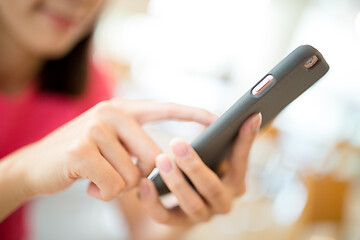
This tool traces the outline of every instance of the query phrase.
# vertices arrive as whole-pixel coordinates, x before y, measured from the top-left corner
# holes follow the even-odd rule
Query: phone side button
[[[272,75],[268,75],[253,88],[252,93],[254,95],[258,95],[263,91],[274,81],[274,77]]]

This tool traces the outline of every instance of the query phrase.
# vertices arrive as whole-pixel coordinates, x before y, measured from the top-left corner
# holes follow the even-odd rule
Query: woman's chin
[[[34,54],[46,60],[53,60],[58,59],[63,57],[67,54],[73,49],[74,45],[69,45],[71,46],[66,45],[52,44],[38,44],[35,46],[31,47],[32,50]]]

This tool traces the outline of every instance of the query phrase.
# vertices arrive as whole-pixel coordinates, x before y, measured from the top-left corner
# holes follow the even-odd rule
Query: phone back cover
[[[279,112],[316,82],[328,71],[329,67],[321,53],[311,46],[304,45],[297,48],[292,52],[270,71],[252,88],[247,92],[218,119],[212,124],[191,144],[200,157],[211,169],[215,170],[218,165],[230,148],[243,122],[250,116],[255,113],[261,112],[262,116],[262,127],[274,118]],[[268,75],[272,75],[274,78],[273,82],[262,92],[256,96],[252,94],[252,89],[263,79]],[[158,174],[153,179],[160,195],[169,191]],[[314,55],[318,58],[317,63],[308,70],[304,65],[305,62]]]

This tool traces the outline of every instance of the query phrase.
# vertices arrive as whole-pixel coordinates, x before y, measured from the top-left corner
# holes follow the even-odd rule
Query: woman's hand
[[[158,222],[171,225],[178,225],[189,226],[197,222],[203,222],[208,220],[215,214],[221,214],[228,213],[231,209],[232,202],[233,198],[242,195],[245,191],[245,175],[247,167],[248,156],[254,139],[259,129],[261,122],[261,114],[255,114],[248,119],[243,125],[240,130],[229,159],[229,167],[226,173],[221,179],[211,170],[205,165],[189,144],[180,139],[176,139],[171,142],[171,147],[174,157],[172,158],[164,154],[160,154],[156,160],[156,165],[160,172],[162,178],[170,190],[176,197],[180,205],[173,209],[168,209],[163,206],[159,199],[153,182],[146,179],[142,179],[140,187],[140,200],[150,216]],[[198,191],[197,193],[185,179],[181,171],[187,175]]]
[[[156,156],[160,154],[161,150],[143,130],[140,126],[147,122],[169,119],[178,120],[195,121],[205,125],[208,125],[215,120],[216,116],[204,110],[175,104],[144,101],[128,101],[115,99],[100,103],[75,119],[66,124],[39,141],[21,149],[5,158],[3,162],[10,163],[20,169],[21,185],[26,186],[26,191],[30,196],[54,193],[69,187],[77,178],[85,178],[91,181],[88,190],[88,194],[98,199],[107,201],[112,199],[124,190],[137,185],[142,177],[146,177],[154,167]],[[137,164],[133,163],[131,156],[137,157]]]

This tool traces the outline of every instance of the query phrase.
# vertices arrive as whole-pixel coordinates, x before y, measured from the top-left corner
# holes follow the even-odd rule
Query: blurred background
[[[260,79],[284,57],[299,45],[311,44],[321,52],[330,65],[330,70],[324,78],[284,110],[271,125],[260,134],[252,150],[247,178],[247,192],[243,197],[235,201],[232,213],[216,217],[209,222],[195,227],[184,239],[288,239],[310,240],[360,239],[360,53],[360,0],[257,0],[251,1],[223,0],[114,0],[109,2],[96,29],[94,44],[94,60],[109,72],[116,85],[115,96],[133,99],[151,99],[181,103],[206,108],[218,114],[222,113]],[[59,195],[41,198],[35,204],[32,222],[35,226],[34,239],[127,239],[126,225],[111,203],[102,203],[85,196],[86,182],[81,182]],[[193,123],[167,122],[148,125],[146,129],[166,152],[168,141],[176,135],[191,142],[203,128]],[[74,211],[73,219],[68,218],[68,211]]]

